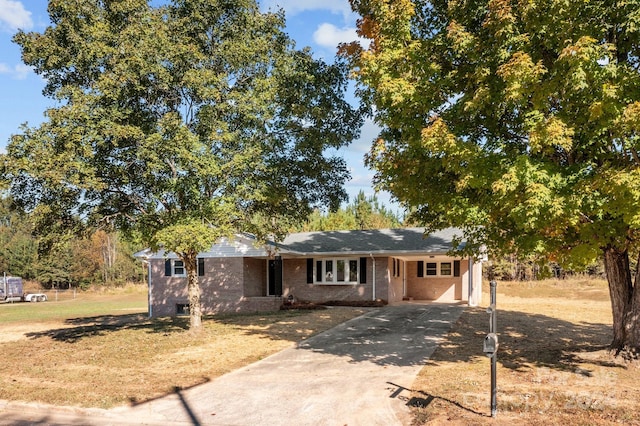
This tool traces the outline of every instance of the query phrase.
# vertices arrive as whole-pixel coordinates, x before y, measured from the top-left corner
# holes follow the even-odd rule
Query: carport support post
[[[497,415],[497,346],[495,351],[491,356],[491,415],[494,419]],[[490,281],[490,306],[488,310],[490,314],[490,333],[496,333],[497,331],[496,299],[496,290],[497,284],[495,280]]]

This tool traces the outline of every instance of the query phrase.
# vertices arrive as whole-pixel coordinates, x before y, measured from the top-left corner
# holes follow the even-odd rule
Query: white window
[[[437,263],[435,262],[427,262],[426,265],[426,275],[429,276],[433,276],[437,275]]]
[[[183,261],[178,259],[166,259],[164,266],[164,276],[171,277],[169,276],[186,277],[186,269]]]
[[[181,260],[174,259],[176,260],[173,260],[173,268],[172,275],[175,276],[186,276],[186,270],[184,266],[184,262]]]
[[[444,262],[440,263],[440,275],[443,276],[451,276],[452,274],[452,266],[451,262]]]
[[[358,283],[359,277],[359,264],[358,259],[332,258],[330,259],[317,259],[315,262],[315,271],[314,275],[316,284],[354,284]]]
[[[453,260],[455,261],[441,262],[417,261],[417,277],[421,278],[426,277],[459,277],[461,272],[460,269],[460,260]]]

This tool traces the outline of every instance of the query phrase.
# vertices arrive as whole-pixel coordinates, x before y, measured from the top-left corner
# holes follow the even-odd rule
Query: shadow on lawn
[[[435,365],[441,362],[469,362],[483,357],[483,340],[488,332],[489,316],[484,308],[474,308],[437,304],[426,304],[421,306],[407,307],[390,306],[353,322],[345,323],[317,337],[301,343],[298,348],[350,358],[351,362],[371,362],[378,365],[409,366]],[[580,361],[575,353],[600,351],[608,347],[612,334],[611,325],[596,323],[574,323],[548,316],[514,311],[498,311],[498,331],[500,346],[497,361],[507,368],[515,370],[528,369],[531,365],[563,370],[567,369],[574,370]],[[464,309],[463,313],[451,328],[449,322],[456,309]],[[599,365],[617,365],[606,361],[593,361]]]
[[[499,346],[497,361],[501,366],[516,373],[530,373],[539,368],[572,373],[588,378],[594,376],[595,367],[589,371],[589,365],[626,370],[624,362],[615,362],[612,356],[588,355],[608,349],[612,338],[612,329],[610,324],[586,322],[571,322],[544,315],[516,311],[498,310],[498,326]],[[489,315],[484,308],[467,308],[448,335],[426,364],[426,369],[453,363],[471,363],[485,357],[482,351],[484,338],[489,331]],[[406,404],[418,411],[413,412],[419,419],[424,410],[437,401],[436,415],[446,415],[457,410],[461,418],[465,418],[466,424],[484,424],[484,418],[488,418],[489,414],[476,411],[463,394],[457,394],[451,399],[452,394],[445,391],[445,395],[437,395],[429,381],[425,379],[416,382],[411,400]],[[439,383],[438,390],[447,384]],[[470,414],[479,417],[464,417]]]
[[[576,353],[597,352],[608,348],[612,338],[612,328],[609,324],[581,322],[574,323],[543,315],[512,311],[498,311],[498,328],[499,342],[498,361],[503,367],[518,371],[528,370],[532,366],[575,371],[581,361]],[[456,324],[454,333],[449,333],[427,364],[436,364],[440,362],[468,362],[482,355],[483,340],[489,330],[489,315],[483,308],[467,308]],[[595,365],[624,368],[620,365],[603,360],[592,360]],[[586,371],[581,374],[590,375]]]
[[[46,330],[37,332],[25,333],[26,337],[34,339],[44,337],[48,337],[55,340],[70,343],[74,343],[82,339],[92,337],[104,335],[108,333],[123,330],[140,330],[152,333],[170,333],[180,331],[184,331],[188,329],[188,318],[166,318],[150,320],[145,314],[126,314],[124,315],[107,315],[68,319],[64,322],[68,327]]]
[[[440,362],[468,362],[483,356],[482,350],[483,340],[488,330],[489,316],[483,308],[466,308],[450,332],[446,317],[451,309],[463,308],[436,304],[427,304],[417,307],[408,307],[394,311],[385,308],[373,311],[356,321],[345,323],[327,332],[323,337],[301,342],[299,349],[347,357],[353,362],[372,362],[379,365],[391,365],[402,366],[436,364]],[[515,370],[528,369],[532,365],[563,370],[574,370],[579,362],[575,353],[600,351],[608,347],[611,337],[611,325],[595,323],[573,323],[544,315],[510,311],[498,311],[498,330],[500,345],[498,360],[504,367]],[[188,330],[188,318],[184,317],[155,319],[151,320],[142,314],[109,315],[70,319],[66,321],[66,327],[25,334],[30,338],[48,337],[58,341],[73,343],[85,338],[102,335],[119,330],[141,330],[150,333],[164,333],[183,332]],[[277,328],[282,328],[281,324],[262,323],[259,330],[244,330],[248,334],[256,333],[278,339]],[[217,321],[235,323],[235,318],[218,318]],[[598,365],[613,366],[618,364],[594,360]],[[304,315],[297,319],[304,322]],[[436,346],[440,347],[432,354]]]

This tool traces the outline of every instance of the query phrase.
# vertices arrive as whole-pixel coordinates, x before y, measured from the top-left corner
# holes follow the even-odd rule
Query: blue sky
[[[0,151],[4,152],[6,146],[11,135],[19,132],[21,124],[26,122],[31,126],[36,126],[44,119],[43,113],[46,108],[54,105],[53,101],[42,96],[43,80],[21,62],[19,47],[10,41],[12,37],[18,29],[41,32],[50,24],[47,12],[47,0],[0,0]],[[260,0],[261,8],[265,10],[279,7],[285,10],[287,25],[286,31],[296,41],[297,47],[310,46],[316,56],[329,61],[333,61],[338,43],[356,39],[355,24],[357,17],[351,10],[347,0]],[[362,189],[367,196],[374,194],[371,184],[372,172],[363,166],[363,157],[377,133],[377,128],[369,120],[363,127],[361,137],[347,148],[340,150],[339,154],[347,161],[352,177],[345,188],[352,199]],[[388,194],[378,194],[379,200],[390,207]]]

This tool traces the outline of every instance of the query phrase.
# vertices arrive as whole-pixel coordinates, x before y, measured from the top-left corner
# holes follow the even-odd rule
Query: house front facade
[[[299,233],[291,234],[281,243],[270,243],[262,247],[255,245],[255,240],[248,235],[238,235],[233,239],[225,239],[198,256],[198,277],[201,289],[201,305],[204,314],[266,311],[279,310],[284,298],[320,303],[332,301],[365,301],[381,299],[391,303],[407,300],[422,300],[467,303],[474,306],[481,302],[482,262],[469,258],[449,256],[454,236],[461,234],[457,229],[447,229],[425,236],[422,228],[395,229]],[[137,254],[148,264],[149,286],[149,315],[155,317],[180,315],[188,312],[187,279],[183,263],[172,253],[159,252]]]

